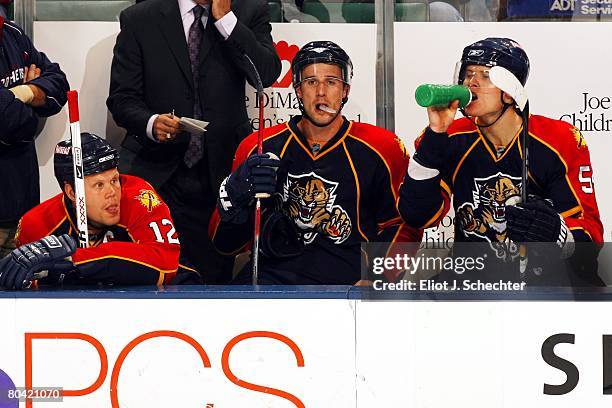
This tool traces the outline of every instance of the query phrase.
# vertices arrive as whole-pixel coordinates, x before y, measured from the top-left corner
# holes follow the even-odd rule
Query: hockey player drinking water
[[[351,60],[342,48],[330,41],[315,41],[307,44],[296,54],[292,65],[293,85],[300,104],[301,116],[296,116],[288,122],[265,130],[262,155],[256,154],[257,135],[253,134],[241,143],[236,153],[232,172],[222,183],[216,212],[212,219],[209,232],[216,248],[225,253],[238,253],[248,249],[253,227],[253,203],[256,193],[267,193],[273,196],[264,200],[265,209],[262,220],[259,284],[353,284],[360,280],[360,248],[362,242],[375,241],[383,242],[420,241],[420,231],[403,225],[395,206],[399,186],[408,164],[408,155],[397,136],[383,129],[371,125],[349,121],[340,112],[348,100],[353,72]],[[251,283],[251,269],[248,265],[237,277],[236,283]]]
[[[596,272],[598,244],[602,242],[603,230],[596,201],[589,150],[579,130],[567,123],[536,115],[521,114],[525,99],[524,87],[529,74],[529,60],[523,48],[513,40],[505,38],[487,38],[465,47],[457,71],[456,83],[469,87],[473,99],[462,111],[465,117],[455,120],[459,102],[455,100],[447,106],[428,108],[429,125],[417,140],[416,149],[400,192],[399,210],[405,222],[415,228],[435,226],[445,215],[452,196],[455,213],[455,242],[481,242],[488,248],[489,261],[497,261],[497,265],[476,276],[462,278],[495,279],[518,279],[540,284],[581,286],[603,284]],[[555,259],[568,259],[572,268],[567,274],[538,268],[536,253],[521,253],[521,243],[554,243]],[[518,264],[520,258],[528,267],[505,268],[517,274],[504,276],[498,265]],[[528,183],[523,186],[524,147],[528,147]],[[525,144],[521,133],[524,126],[529,126]],[[525,203],[521,197],[526,191],[529,196]]]
[[[75,197],[72,147],[70,141],[62,141],[56,145],[54,157],[55,176],[63,192],[32,209],[22,217],[16,237],[19,248],[0,261],[0,288],[11,289],[24,289],[36,278],[42,285],[73,284],[137,285],[170,283],[176,275],[183,279],[197,277],[196,272],[179,264],[180,246],[168,208],[153,188],[146,182],[138,177],[119,174],[117,167],[119,153],[103,139],[91,133],[81,133],[82,150],[85,179],[85,192],[89,234],[89,247],[76,249]]]

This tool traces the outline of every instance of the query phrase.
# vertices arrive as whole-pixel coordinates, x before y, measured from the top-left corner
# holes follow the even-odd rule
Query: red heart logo
[[[277,80],[272,86],[274,88],[287,88],[291,85],[292,81],[291,69],[291,64],[295,56],[299,50],[298,46],[294,44],[290,45],[285,41],[281,41],[277,43],[274,43],[277,52],[283,65],[282,69],[281,74]]]

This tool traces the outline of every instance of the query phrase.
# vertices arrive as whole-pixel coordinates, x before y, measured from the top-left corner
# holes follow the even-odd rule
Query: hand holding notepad
[[[179,120],[180,129],[191,134],[200,135],[204,133],[209,122],[199,120],[192,118],[185,117],[181,117]]]

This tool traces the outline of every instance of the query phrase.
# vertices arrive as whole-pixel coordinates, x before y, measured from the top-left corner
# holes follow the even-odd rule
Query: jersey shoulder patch
[[[576,153],[584,149],[588,149],[586,142],[579,129],[572,125],[562,120],[557,120],[537,115],[531,115],[529,121],[529,130],[531,135],[543,144],[560,154],[564,159],[569,160],[575,157]]]
[[[141,178],[136,176],[122,174],[121,179],[120,224],[124,225],[128,225],[130,221],[133,217],[139,217],[144,214],[151,213],[160,207],[167,207],[154,188],[148,182]]]

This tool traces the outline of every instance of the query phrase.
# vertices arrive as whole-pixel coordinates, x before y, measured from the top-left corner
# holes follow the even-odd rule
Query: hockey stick
[[[528,147],[529,141],[529,132],[528,128],[529,114],[529,103],[528,96],[523,86],[517,78],[509,71],[505,68],[496,66],[491,68],[490,73],[490,78],[493,84],[509,95],[513,98],[519,110],[523,123],[523,127],[520,137],[522,161],[521,190],[521,202],[526,203],[528,199],[528,193],[527,188],[528,184],[529,164],[529,151]],[[526,272],[528,261],[527,247],[523,243],[519,247],[519,267],[521,275]]]
[[[266,193],[257,193],[255,196],[256,200],[254,212],[254,231],[252,257],[252,283],[255,287],[258,283],[259,248],[261,227],[261,198],[268,198],[270,195]],[[255,77],[256,89],[259,105],[259,120],[258,135],[257,154],[263,154],[263,131],[265,123],[264,122],[264,88],[259,73],[255,65],[246,53],[244,55],[252,69]]]
[[[528,191],[527,187],[528,185],[529,163],[529,147],[528,149],[529,139],[528,125],[529,117],[529,102],[527,101],[521,112],[523,123],[523,128],[521,134],[521,145],[523,161],[522,164],[522,174],[521,203],[527,203],[528,197]],[[519,247],[519,270],[522,275],[527,271],[528,260],[527,247],[523,243]]]
[[[71,141],[73,157],[73,166],[74,182],[76,221],[77,221],[78,245],[81,248],[87,248],[89,240],[88,233],[87,216],[84,186],[84,171],[82,159],[82,153],[80,133],[79,111],[78,104],[78,94],[76,90],[71,90],[67,92]],[[47,277],[50,272],[47,270],[42,270],[34,274],[34,280],[38,280]],[[28,289],[32,282],[27,285]],[[71,259],[71,256],[66,259]]]
[[[89,240],[88,233],[87,213],[85,196],[84,179],[84,170],[82,156],[79,116],[78,95],[77,90],[72,90],[67,92],[71,140],[73,159],[74,184],[75,196],[75,205],[78,234],[78,244],[80,248],[87,248]]]

